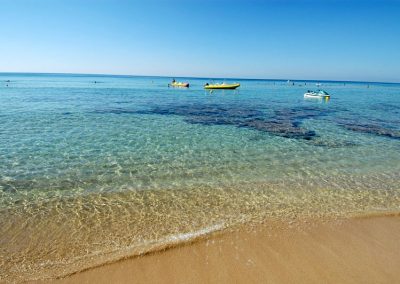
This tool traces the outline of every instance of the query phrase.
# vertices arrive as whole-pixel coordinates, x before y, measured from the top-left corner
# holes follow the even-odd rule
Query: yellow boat
[[[204,89],[235,89],[241,85],[238,83],[228,84],[224,83],[220,84],[208,84],[208,83],[204,85]]]
[[[189,87],[189,83],[185,82],[174,82],[174,81],[170,83],[169,86],[176,87]]]

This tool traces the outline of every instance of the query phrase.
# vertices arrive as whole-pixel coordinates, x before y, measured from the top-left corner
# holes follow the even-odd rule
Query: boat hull
[[[222,84],[218,85],[206,85],[205,84],[204,89],[235,89],[239,87],[241,85],[239,84]]]
[[[188,88],[189,87],[189,83],[182,83],[178,82],[180,83],[171,83],[170,86],[173,87],[184,87]]]
[[[316,99],[328,101],[330,100],[330,96],[326,96],[314,95],[309,95],[305,94],[304,97],[306,99]]]

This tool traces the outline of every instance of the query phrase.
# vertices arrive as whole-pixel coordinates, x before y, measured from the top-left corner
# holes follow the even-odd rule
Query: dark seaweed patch
[[[398,131],[391,129],[382,127],[378,125],[370,124],[350,124],[346,123],[348,124],[342,124],[342,126],[348,130],[364,133],[375,134],[373,135],[383,136],[395,139],[400,139],[400,131]]]
[[[238,106],[234,106],[202,105],[184,105],[182,106],[176,106],[156,107],[150,110],[138,112],[144,114],[175,115],[184,116],[186,123],[208,125],[234,125],[238,127],[244,127],[260,131],[287,138],[311,140],[316,135],[315,131],[305,129],[301,127],[302,121],[305,119],[326,115],[326,111],[313,107],[291,108],[276,110],[273,116],[268,116],[262,112],[248,107]]]
[[[282,121],[278,120],[256,119],[252,119],[241,124],[240,127],[246,127],[260,131],[267,132],[279,136],[287,138],[302,139],[309,140],[316,136],[315,132],[311,130],[307,130],[297,126],[295,126],[289,121],[284,120]]]
[[[337,120],[336,123],[344,128],[355,132],[372,134],[374,135],[388,137],[394,139],[400,139],[400,131],[398,130],[387,127],[381,125],[376,123],[376,121],[370,122],[357,122],[349,120]]]
[[[247,127],[261,131],[268,132],[275,135],[288,138],[311,140],[312,138],[317,136],[315,131],[305,129],[301,127],[303,120],[323,116],[328,113],[328,110],[322,110],[318,108],[312,107],[303,107],[301,108],[287,108],[276,110],[274,117],[266,119],[264,118],[258,118],[245,121],[241,126]]]
[[[183,116],[185,122],[193,124],[210,125],[232,125],[252,129],[259,131],[286,138],[311,140],[318,135],[314,131],[306,129],[302,127],[302,122],[306,119],[314,118],[326,115],[328,113],[332,112],[332,110],[316,107],[283,108],[273,111],[273,113],[268,115],[262,111],[249,107],[234,105],[225,106],[206,104],[190,104],[186,105],[173,105],[157,106],[151,109],[138,111],[122,108],[109,108],[95,111],[95,113],[130,114],[143,114],[174,115]]]

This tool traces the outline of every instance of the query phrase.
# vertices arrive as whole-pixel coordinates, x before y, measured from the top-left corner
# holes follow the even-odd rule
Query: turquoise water
[[[262,221],[269,218],[287,218],[331,216],[342,216],[400,210],[400,84],[359,83],[355,82],[322,82],[321,88],[333,95],[330,101],[305,100],[302,95],[309,89],[317,89],[316,82],[295,81],[294,85],[278,80],[229,80],[241,83],[240,89],[209,92],[201,87],[208,79],[178,78],[191,83],[190,89],[167,88],[170,78],[149,77],[32,74],[4,74],[0,75],[0,231],[0,279],[25,280],[59,276],[150,249],[154,246],[192,235],[232,226],[241,222]]]

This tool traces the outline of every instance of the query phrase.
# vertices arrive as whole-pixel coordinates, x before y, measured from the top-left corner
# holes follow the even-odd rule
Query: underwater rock
[[[287,108],[276,110],[274,111],[275,117],[268,119],[255,119],[244,122],[244,126],[258,130],[268,132],[275,135],[288,138],[311,140],[312,138],[317,136],[315,131],[305,129],[301,127],[303,120],[323,116],[330,112],[326,110],[322,111],[321,109],[314,107],[303,107],[299,108]]]
[[[396,139],[400,139],[400,131],[393,129],[383,127],[379,125],[366,123],[357,123],[345,122],[347,123],[339,122],[341,123],[337,123],[346,129],[349,130],[356,132],[372,134],[379,136],[382,136],[391,138]]]
[[[357,120],[351,117],[349,118],[345,118],[341,117],[343,118],[338,118],[332,121],[345,129],[356,132],[370,134],[378,136],[382,136],[394,139],[400,139],[400,130],[392,127],[389,125],[396,125],[395,122],[389,121],[382,119],[365,117]]]
[[[234,125],[237,127],[244,127],[260,131],[287,138],[311,140],[316,135],[315,131],[304,129],[301,126],[302,120],[324,115],[327,113],[316,107],[291,108],[283,109],[274,111],[274,116],[268,117],[261,111],[255,110],[248,107],[238,106],[226,106],[222,107],[217,105],[183,105],[175,106],[156,107],[150,110],[137,112],[143,114],[174,115],[185,116],[184,121],[188,123],[207,125]]]
[[[287,138],[300,139],[310,140],[313,137],[317,134],[313,131],[304,129],[293,125],[293,123],[287,120],[276,120],[256,119],[252,119],[241,124],[240,127],[246,127],[260,131],[267,132],[279,136]]]

